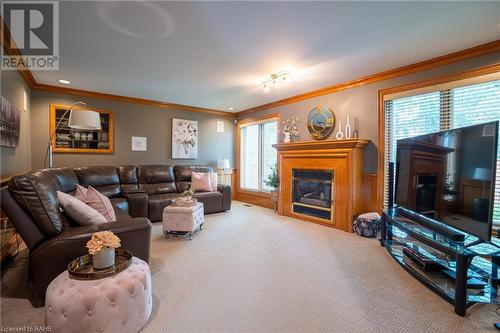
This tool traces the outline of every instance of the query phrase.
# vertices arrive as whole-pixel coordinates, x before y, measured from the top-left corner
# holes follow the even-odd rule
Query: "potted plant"
[[[274,167],[271,167],[271,172],[268,176],[268,177],[264,182],[267,186],[273,188],[273,190],[271,190],[271,199],[275,204],[278,202],[279,194],[278,190],[279,184],[278,165],[277,167],[277,163]]]
[[[92,256],[93,267],[96,269],[104,269],[113,266],[115,262],[115,249],[121,246],[120,240],[113,232],[109,231],[95,232],[87,243],[86,247],[87,247],[89,252]]]

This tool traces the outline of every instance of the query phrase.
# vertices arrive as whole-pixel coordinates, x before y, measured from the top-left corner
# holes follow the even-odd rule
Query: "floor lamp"
[[[53,140],[56,135],[59,128],[66,115],[69,113],[69,117],[68,126],[70,128],[81,130],[100,130],[101,128],[100,116],[98,112],[85,109],[87,103],[81,102],[76,102],[69,107],[64,113],[57,123],[54,129],[49,138],[48,145],[47,153],[48,157],[48,167],[51,168],[53,167]],[[75,109],[73,108],[78,105],[84,108],[79,108]]]

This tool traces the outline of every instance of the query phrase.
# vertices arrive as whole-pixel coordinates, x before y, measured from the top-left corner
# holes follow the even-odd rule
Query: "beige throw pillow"
[[[105,217],[96,210],[86,204],[75,197],[72,196],[63,192],[57,191],[57,194],[59,202],[66,214],[70,216],[75,222],[81,225],[88,225],[99,224],[108,222]]]
[[[108,222],[115,221],[116,219],[115,213],[112,205],[110,199],[101,193],[91,186],[89,186],[87,190],[86,200],[85,203],[103,215]]]
[[[210,174],[208,173],[204,173],[192,172],[191,181],[191,189],[196,192],[211,192],[212,190],[210,179]]]

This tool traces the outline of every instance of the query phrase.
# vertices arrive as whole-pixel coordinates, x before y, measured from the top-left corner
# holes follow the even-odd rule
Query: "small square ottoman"
[[[176,235],[183,234],[187,236],[191,241],[191,236],[196,230],[201,230],[204,222],[204,211],[203,204],[198,202],[195,206],[187,207],[177,206],[171,205],[164,208],[162,222],[163,220],[163,231],[166,236],[172,234]]]

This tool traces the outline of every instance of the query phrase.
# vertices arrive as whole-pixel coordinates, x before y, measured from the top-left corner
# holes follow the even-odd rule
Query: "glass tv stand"
[[[414,277],[453,305],[456,313],[461,316],[465,315],[468,308],[477,303],[493,303],[500,304],[500,298],[497,294],[500,283],[498,268],[500,261],[500,239],[492,238],[491,242],[482,242],[472,235],[466,234],[463,242],[455,241],[425,227],[410,219],[398,214],[397,207],[383,212],[380,242],[400,265]]]

